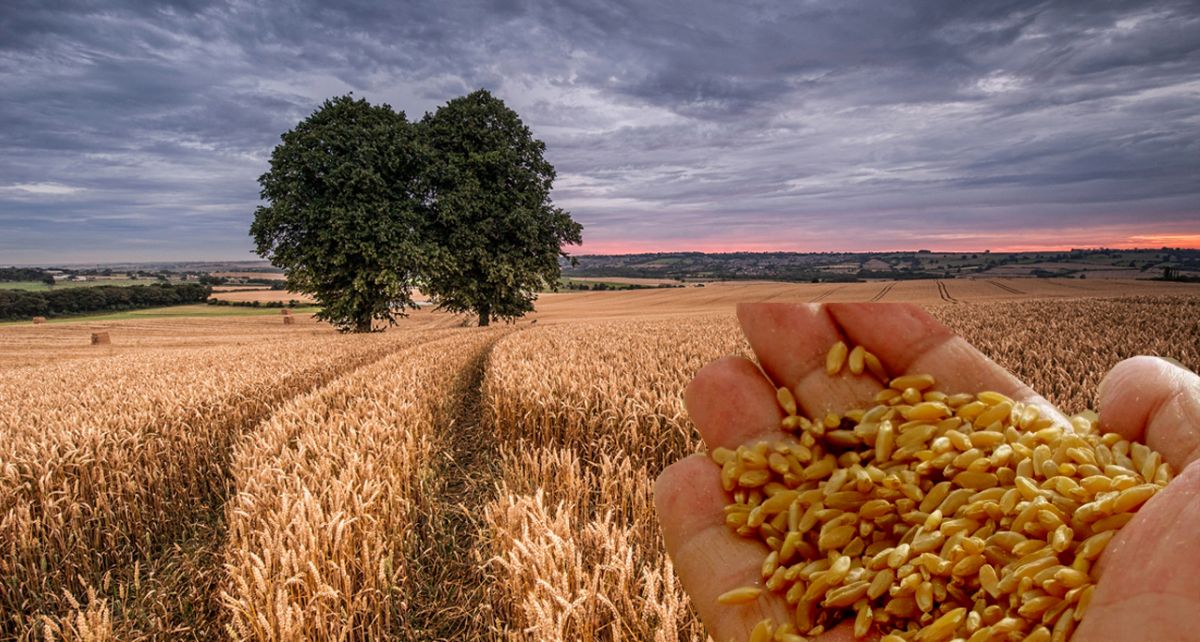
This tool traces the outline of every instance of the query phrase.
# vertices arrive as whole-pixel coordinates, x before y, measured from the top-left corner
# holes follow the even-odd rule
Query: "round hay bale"
[[[91,334],[91,344],[94,345],[111,344],[111,339],[108,332],[96,332]]]
[[[47,320],[45,316],[34,316],[32,319],[32,323],[36,325],[41,324],[45,324]]]
[[[283,317],[283,323],[286,325],[294,324],[295,317],[289,315]]]

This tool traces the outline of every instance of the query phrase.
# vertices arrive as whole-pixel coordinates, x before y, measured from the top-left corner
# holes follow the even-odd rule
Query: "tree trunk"
[[[480,306],[479,311],[479,327],[489,326],[490,322],[490,306],[485,304]]]
[[[356,321],[355,330],[356,333],[371,332],[372,328],[372,321],[370,317],[363,319],[359,319]]]

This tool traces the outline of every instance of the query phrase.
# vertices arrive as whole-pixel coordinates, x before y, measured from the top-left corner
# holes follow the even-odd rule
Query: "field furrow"
[[[874,297],[871,298],[870,301],[875,302],[882,301],[895,286],[896,284],[895,282],[891,282],[886,285],[877,292]]]
[[[409,619],[400,638],[414,642],[427,642],[489,639],[494,631],[492,614],[486,610],[486,592],[491,579],[484,566],[483,509],[495,496],[499,466],[500,444],[483,418],[482,385],[494,341],[466,364],[452,395],[450,419],[434,427],[432,454],[429,460],[423,489],[427,500],[416,516],[413,531],[420,550],[408,552],[411,563]]]
[[[1026,294],[1023,291],[1001,282],[997,280],[990,280],[987,282],[1009,294],[1020,295]]]
[[[194,637],[203,626],[205,605],[195,601],[204,591],[164,598],[155,594],[188,572],[188,560],[202,559],[220,525],[211,517],[227,496],[229,452],[234,441],[286,400],[407,345],[407,336],[379,336],[363,339],[325,336],[299,340],[285,347],[275,344],[237,349],[206,349],[183,354],[151,354],[21,370],[0,380],[0,544],[8,554],[0,560],[1,639],[27,639],[46,629],[68,637],[81,613],[115,611],[113,627],[126,639],[136,639],[140,628]],[[94,602],[108,598],[112,607],[99,608]]]
[[[225,633],[234,640],[368,640],[405,638],[417,606],[409,579],[413,562],[424,546],[413,526],[434,499],[428,492],[437,485],[429,478],[438,428],[452,419],[461,388],[470,384],[470,368],[494,338],[496,331],[459,331],[455,336],[423,344],[386,358],[286,404],[236,446],[231,467],[235,492],[225,509],[229,529],[224,550],[225,581],[221,601],[228,623]]]
[[[845,286],[836,286],[823,291],[810,299],[809,298],[809,302],[819,302],[823,300],[836,293],[840,289]]]
[[[939,280],[937,283],[939,294],[942,300],[951,303],[956,304],[960,302],[950,294],[948,287],[944,282]]]

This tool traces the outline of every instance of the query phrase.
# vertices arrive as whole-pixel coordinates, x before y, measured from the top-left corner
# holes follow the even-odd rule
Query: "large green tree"
[[[582,227],[564,210],[553,205],[550,195],[556,171],[542,156],[546,145],[535,138],[516,113],[484,89],[452,100],[421,120],[422,135],[431,155],[425,178],[430,191],[430,212],[424,228],[432,245],[421,285],[442,310],[477,314],[481,326],[495,319],[513,319],[532,310],[538,290],[557,287],[560,275],[559,257],[567,257],[563,245],[580,243]]]
[[[341,330],[370,331],[376,319],[392,324],[408,307],[415,307],[411,294],[423,252],[421,226],[424,219],[421,176],[427,164],[413,123],[387,105],[373,106],[365,100],[346,96],[330,99],[283,137],[271,156],[270,169],[259,178],[262,198],[269,204],[258,207],[250,230],[260,254],[285,271],[289,290],[311,294],[322,306],[317,315]]]

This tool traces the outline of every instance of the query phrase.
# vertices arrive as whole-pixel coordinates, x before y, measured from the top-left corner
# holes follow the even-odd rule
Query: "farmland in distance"
[[[1162,354],[1200,370],[1200,286],[1166,282],[1000,278],[832,284],[722,283],[613,292],[566,292],[542,295],[537,312],[516,324],[482,329],[462,326],[461,318],[422,309],[384,334],[341,336],[303,314],[288,326],[277,316],[119,320],[0,327],[0,551],[0,640],[697,640],[706,639],[663,551],[651,503],[652,480],[666,465],[702,448],[682,406],[682,389],[697,369],[718,356],[749,353],[732,312],[737,301],[918,303],[1067,411],[1092,407],[1099,378],[1120,359],[1138,354]],[[109,332],[111,345],[89,345],[90,332]]]

